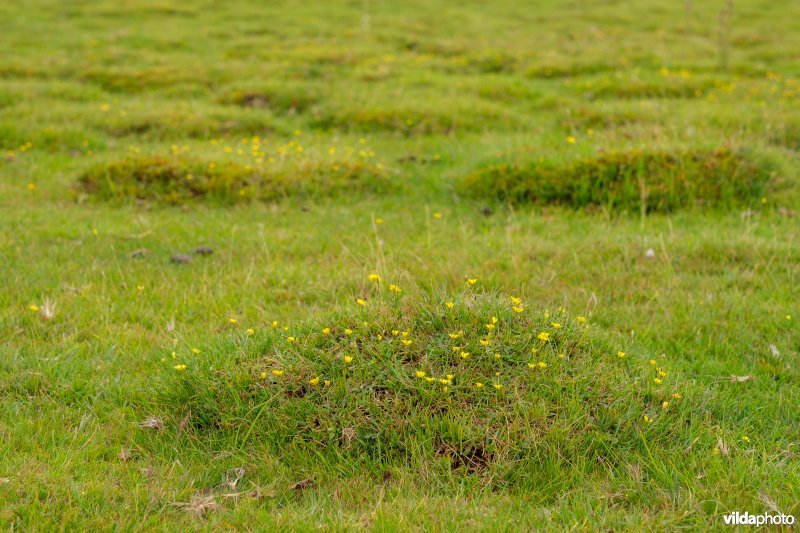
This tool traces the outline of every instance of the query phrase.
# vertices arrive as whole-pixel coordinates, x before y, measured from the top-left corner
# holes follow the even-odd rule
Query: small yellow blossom
[[[477,278],[468,278],[467,281],[469,285],[473,285],[477,283]]]
[[[503,385],[498,383],[494,383],[493,385],[496,390],[501,390],[503,387]]]
[[[624,358],[626,355],[626,353],[622,351],[618,351],[617,353],[617,357],[620,358]]]
[[[295,337],[291,336],[290,336],[288,337],[287,338],[287,342],[291,343],[295,342]]]
[[[281,370],[272,370],[271,372],[273,376],[279,377],[283,375],[285,371]]]
[[[675,393],[671,396],[675,399],[680,399],[682,398],[681,394],[677,393]]]
[[[328,327],[326,327],[322,329],[323,336],[324,335],[330,335],[331,331],[332,330]]]
[[[273,321],[271,325],[273,329],[276,329],[278,326],[278,321]]]
[[[462,359],[466,359],[471,355],[467,352],[463,352],[463,350],[460,354],[460,355]]]
[[[351,356],[344,356],[343,361],[348,364],[352,362],[353,361],[353,357]]]
[[[518,305],[521,303],[521,299],[513,296],[510,297],[513,305]]]
[[[515,306],[512,308],[515,313],[521,313],[524,311],[524,307],[520,306]]]
[[[404,346],[410,346],[413,342],[412,340],[406,339],[402,339],[401,341]]]
[[[479,382],[476,382],[475,385],[475,387],[480,389],[481,388],[483,387],[483,383]]]
[[[419,378],[424,378],[426,374],[424,371],[416,371],[416,377]]]
[[[246,334],[249,336],[250,336],[254,335],[255,331],[253,328],[249,328],[246,330]]]
[[[538,364],[539,367],[542,368],[546,368],[548,366],[545,362],[541,361],[539,361]]]
[[[180,365],[175,365],[173,368],[177,371],[183,371],[188,367],[184,364],[178,364]]]
[[[743,435],[742,438],[743,441],[748,443],[750,442],[750,438],[746,435]]]
[[[536,363],[532,362],[529,362],[528,365],[528,367],[532,369],[536,368]]]
[[[194,354],[199,354],[200,352],[200,350],[196,348],[192,348],[191,351]]]
[[[657,384],[657,385],[662,383],[662,380],[658,378],[654,378],[654,383]]]
[[[454,303],[451,301],[449,301],[445,303],[445,304],[448,309],[452,309],[454,307]]]
[[[374,282],[378,282],[382,279],[381,278],[378,274],[372,273],[374,274],[370,274],[368,277],[369,280]]]
[[[434,212],[432,215],[433,218],[436,219],[440,219],[442,218],[442,214],[439,212]]]
[[[353,330],[349,328],[346,328],[344,331],[345,334],[347,335],[351,335],[353,332]]]
[[[265,372],[261,372],[260,376],[263,380],[264,379],[267,377],[267,373]]]
[[[409,333],[409,331],[402,331],[401,334],[402,337],[408,337]]]
[[[435,381],[435,378],[431,377],[425,377],[426,381],[429,383]]]
[[[579,323],[583,323],[587,320],[585,316],[579,316],[578,315],[577,320]]]
[[[556,323],[554,322],[550,325],[555,329],[560,329],[562,327],[560,323]]]
[[[331,382],[330,380],[325,380],[324,383],[325,386],[330,386]]]
[[[320,377],[310,378],[309,383],[310,385],[315,386],[319,384],[320,381]]]
[[[491,319],[491,323],[493,324],[497,324],[498,320],[499,319],[495,316],[492,316]]]
[[[400,293],[402,292],[402,290],[398,285],[394,284],[390,284],[388,288],[391,292]]]
[[[649,359],[649,364],[652,365],[656,365],[656,360],[652,359],[650,361]]]
[[[668,407],[669,403],[668,401],[664,401],[662,404],[662,409],[666,409]]]
[[[229,323],[234,324],[238,323],[237,322],[237,319],[232,317],[230,318],[229,319]]]
[[[495,353],[494,356],[494,358],[499,360],[500,358],[501,360],[502,356],[500,353]]]
[[[479,342],[482,346],[488,346],[490,343],[491,342],[487,339],[480,339]]]
[[[40,309],[40,307],[34,304],[31,304],[29,307],[30,310],[34,312],[38,312]]]
[[[357,304],[361,306],[366,306],[366,302],[364,299],[358,298],[357,297],[356,302]]]
[[[462,332],[458,331],[460,332],[452,333],[448,333],[448,335],[450,338],[451,339],[458,339],[461,335]]]
[[[644,422],[647,423],[652,423],[653,421],[653,419],[646,415],[644,415]]]
[[[496,328],[495,324],[487,323],[489,324],[485,324],[486,329],[492,331],[490,330],[494,330]]]
[[[550,336],[549,332],[540,332],[537,337],[540,341],[544,342],[548,342],[550,338]]]
[[[566,141],[571,144],[575,144],[577,141],[575,137],[573,136],[567,136]]]

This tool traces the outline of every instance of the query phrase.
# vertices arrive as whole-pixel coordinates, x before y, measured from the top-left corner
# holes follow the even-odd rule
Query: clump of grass
[[[689,421],[678,383],[664,368],[626,354],[590,332],[586,317],[572,315],[562,308],[552,314],[530,308],[517,299],[466,290],[449,298],[384,291],[377,282],[368,301],[358,300],[323,319],[285,328],[278,325],[229,337],[187,359],[171,359],[153,407],[166,417],[192,413],[189,430],[199,439],[230,439],[235,447],[256,444],[266,447],[287,465],[302,465],[309,460],[338,469],[395,467],[416,469],[423,476],[442,479],[476,475],[484,485],[541,490],[540,495],[575,479],[576,473],[589,474],[634,461],[644,453],[643,439],[653,439],[657,455],[673,434],[686,432]]]
[[[178,204],[193,200],[209,200],[225,204],[253,200],[270,201],[292,196],[327,196],[342,192],[385,191],[391,187],[385,168],[378,163],[355,160],[327,162],[310,161],[264,166],[243,164],[233,161],[211,162],[179,156],[168,157],[154,156],[130,156],[124,159],[94,166],[81,175],[77,183],[77,190],[105,200],[118,199],[150,200],[173,204]]]
[[[679,208],[695,206],[729,206],[749,203],[761,197],[773,173],[773,166],[771,162],[748,152],[726,148],[712,150],[692,149],[673,151],[632,150],[611,152],[564,161],[543,159],[494,163],[480,168],[466,176],[460,184],[460,190],[470,196],[497,199],[514,203],[555,204],[579,208],[601,206],[615,210],[639,210],[668,212]]]
[[[317,103],[319,99],[316,92],[303,85],[295,84],[290,85],[282,84],[278,86],[251,84],[245,87],[232,90],[220,97],[220,102],[226,104],[232,104],[247,108],[264,108],[275,112],[291,114],[296,113],[301,113]]]

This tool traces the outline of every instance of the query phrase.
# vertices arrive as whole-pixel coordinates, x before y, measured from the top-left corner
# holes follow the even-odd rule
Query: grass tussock
[[[329,196],[339,192],[385,191],[391,187],[385,169],[378,163],[349,160],[330,162],[305,161],[290,165],[259,166],[243,164],[234,161],[210,162],[182,157],[132,156],[125,159],[95,166],[86,171],[77,182],[78,191],[105,200],[149,200],[173,204],[178,204],[193,200],[208,200],[226,204],[254,200],[270,201],[293,196]]]
[[[230,435],[240,447],[252,442],[280,453],[286,465],[303,464],[310,457],[333,468],[416,468],[423,477],[476,476],[483,485],[536,489],[539,495],[574,478],[576,470],[586,474],[619,466],[645,454],[642,435],[656,443],[650,452],[660,454],[671,435],[686,433],[688,421],[676,380],[659,364],[633,358],[589,334],[587,319],[562,309],[552,314],[531,309],[517,299],[476,293],[470,288],[450,299],[418,295],[402,298],[377,282],[368,300],[360,300],[324,319],[286,328],[276,325],[261,332],[249,331],[202,350],[188,360],[174,359],[165,364],[175,367],[160,386],[156,408],[167,416],[191,411],[190,430],[199,440]]]
[[[747,152],[725,148],[713,150],[651,151],[635,150],[605,153],[595,156],[586,156],[572,161],[534,160],[497,163],[480,168],[465,177],[460,184],[461,191],[473,197],[493,198],[514,203],[553,204],[579,208],[601,206],[615,210],[640,210],[667,212],[680,208],[695,206],[729,206],[749,203],[761,197],[773,173],[773,167],[770,162]]]

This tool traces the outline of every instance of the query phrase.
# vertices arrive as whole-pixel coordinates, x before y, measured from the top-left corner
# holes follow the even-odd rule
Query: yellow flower
[[[677,393],[675,393],[671,396],[675,399],[680,399],[682,398],[681,394]]]
[[[653,419],[646,415],[644,415],[644,419],[645,423],[649,423],[653,422]]]
[[[661,369],[658,369],[658,374],[663,377],[667,375],[667,373]]]
[[[325,386],[330,386],[331,382],[330,380],[325,380],[324,383]]]
[[[559,353],[558,356],[560,359],[564,359],[565,358],[565,354],[563,353]]]
[[[668,407],[669,403],[668,401],[664,401],[662,404],[662,409],[666,409]]]
[[[500,353],[495,353],[494,356],[494,358],[499,360],[500,358],[501,360],[502,356]]]
[[[586,322],[586,317],[584,316],[578,316],[577,319],[578,322],[582,323]]]
[[[402,339],[401,342],[402,342],[404,346],[410,346],[413,342],[412,340],[404,339]]]
[[[356,302],[357,304],[361,306],[365,306],[366,305],[366,301],[364,299],[358,298],[357,297]]]
[[[649,359],[649,364],[652,365],[656,365],[656,360],[652,359],[650,361]]]
[[[184,364],[178,364],[180,365],[175,365],[173,368],[177,371],[183,371],[188,367]]]
[[[322,331],[323,335],[330,335],[331,331],[332,330],[328,327],[324,327]]]
[[[452,382],[449,379],[441,378],[438,381],[441,383],[439,384],[448,385]]]
[[[460,354],[460,355],[462,359],[466,359],[471,355],[467,352],[463,352],[463,350]]]
[[[452,339],[456,339],[460,337],[461,335],[461,331],[454,333],[448,333],[448,336]]]
[[[278,326],[278,321],[274,320],[276,321],[273,321],[271,325],[273,329],[276,329]]]
[[[438,212],[434,212],[432,215],[433,218],[436,219],[440,219],[442,218],[442,214]]]
[[[263,380],[264,379],[267,377],[267,373],[265,372],[261,372],[260,376]]]
[[[416,377],[419,378],[424,378],[426,374],[424,371],[416,371]]]
[[[379,225],[384,223],[384,219],[380,218],[376,218],[374,223]]]
[[[560,329],[562,327],[560,323],[556,323],[554,322],[550,325],[555,329]]]
[[[394,284],[390,284],[388,288],[391,292],[400,293],[402,292],[402,290],[399,286]]]
[[[513,296],[510,297],[513,305],[518,305],[521,303],[521,299]]]
[[[481,388],[483,387],[483,383],[479,382],[476,382],[475,385],[475,387],[480,389]]]
[[[486,329],[492,331],[490,330],[494,330],[496,328],[495,324],[485,324]]]
[[[619,358],[624,358],[626,355],[626,353],[622,351],[618,351],[617,356]]]
[[[314,386],[318,385],[320,381],[320,377],[316,377],[309,380],[309,384],[310,384]]]
[[[657,385],[662,383],[662,380],[658,378],[654,378],[654,383],[657,384]]]
[[[518,313],[522,313],[524,311],[524,307],[520,306],[515,306],[512,308],[514,312]]]
[[[353,357],[351,356],[344,356],[343,361],[347,364],[351,363],[353,361]]]
[[[368,277],[369,280],[374,282],[378,282],[382,279],[381,278],[378,274],[372,273],[374,274],[370,274]]]
[[[249,328],[246,330],[246,334],[249,336],[250,336],[254,335],[255,331],[253,328]]]
[[[448,309],[452,309],[454,307],[454,303],[451,301],[449,301],[445,303],[445,304]]]
[[[480,339],[479,342],[482,346],[487,346],[491,343],[490,342],[488,339],[484,340],[485,339]]]
[[[286,338],[289,343],[291,343],[295,342],[295,337],[291,336],[290,336]]]
[[[283,375],[285,371],[281,370],[272,370],[271,372],[273,376],[279,377]]]
[[[548,366],[545,362],[541,361],[537,363],[540,368],[546,368]]]
[[[545,342],[549,341],[550,337],[550,336],[549,332],[540,332],[537,337],[540,341]]]
[[[494,383],[493,385],[495,389],[500,390],[503,388],[503,385],[498,383]]]
[[[230,318],[229,319],[229,323],[234,324],[238,323],[237,322],[237,319],[232,317]]]
[[[194,354],[199,354],[200,352],[200,350],[196,348],[192,348],[191,351]]]
[[[573,136],[567,136],[566,141],[571,144],[575,144],[577,141],[575,137]]]
[[[468,278],[467,281],[469,285],[473,285],[477,283],[477,278]]]
[[[401,334],[402,337],[407,337],[409,334],[409,332],[407,331],[402,331]]]
[[[455,376],[451,374],[447,374],[446,376],[448,380],[452,380],[454,377]]]
[[[528,365],[528,367],[532,369],[536,368],[536,363],[532,362],[529,362]]]
[[[34,312],[36,312],[40,310],[39,306],[35,305],[36,304],[31,304],[29,307],[30,310]]]
[[[743,435],[742,438],[742,440],[749,443],[750,442],[750,438],[746,435]]]
[[[427,377],[425,378],[428,383],[435,381],[435,378],[431,377]]]
[[[393,336],[397,336],[400,333],[399,330],[392,330],[391,332]]]
[[[491,323],[493,324],[497,324],[498,320],[499,319],[495,316],[492,316],[491,319]]]
[[[345,334],[348,335],[352,334],[353,330],[349,328],[346,328],[344,331]]]

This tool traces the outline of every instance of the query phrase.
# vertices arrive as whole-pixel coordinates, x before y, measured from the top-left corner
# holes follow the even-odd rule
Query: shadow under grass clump
[[[232,334],[190,356],[170,360],[148,411],[178,421],[191,412],[187,428],[193,440],[227,442],[229,449],[250,446],[265,447],[285,465],[296,468],[310,463],[329,466],[333,472],[374,470],[376,476],[391,467],[412,469],[428,482],[452,480],[452,476],[477,476],[478,483],[501,488],[512,486],[532,490],[568,484],[580,474],[603,471],[616,461],[632,462],[643,453],[641,433],[657,445],[653,453],[663,453],[674,433],[687,432],[687,412],[677,395],[678,382],[662,368],[629,357],[589,334],[586,319],[561,310],[552,315],[530,309],[517,299],[477,293],[470,288],[447,299],[423,295],[405,296],[375,283],[369,301],[359,300],[321,320],[286,328],[276,327]],[[523,472],[515,471],[522,462],[529,467]]]
[[[653,212],[667,212],[680,208],[696,206],[721,207],[747,204],[761,197],[774,171],[773,163],[744,151],[722,148],[714,150],[690,150],[654,152],[638,150],[605,153],[569,161],[543,160],[497,163],[480,168],[465,177],[459,185],[461,192],[473,197],[492,198],[517,204],[562,205],[577,208],[600,206],[615,210],[645,210]]]
[[[228,161],[218,163],[174,157],[129,157],[122,160],[96,166],[88,170],[77,180],[77,190],[104,200],[125,199],[149,200],[175,204],[201,199],[227,204],[251,200],[269,201],[292,196],[329,196],[341,192],[383,192],[392,187],[381,164],[352,161],[325,163],[308,161],[289,166],[274,167],[256,167]]]

